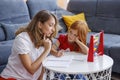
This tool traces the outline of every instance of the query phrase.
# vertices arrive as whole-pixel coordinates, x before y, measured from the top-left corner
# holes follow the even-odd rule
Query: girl
[[[14,43],[12,49],[12,53],[9,58],[8,61],[8,63],[6,67],[1,74],[1,76],[0,80],[9,80],[11,78],[19,80],[42,80],[43,73],[42,72],[42,62],[49,53],[51,49],[51,38],[56,35],[55,34],[57,30],[56,31],[56,26],[58,22],[56,18],[53,14],[48,11],[44,10],[38,12],[28,25],[27,27],[19,29],[16,33],[17,36],[16,37],[14,41]]]
[[[63,55],[63,51],[67,49],[68,50],[69,48],[70,51],[74,51],[79,52],[85,54],[89,53],[88,52],[88,47],[86,45],[86,39],[88,31],[88,27],[86,23],[87,22],[81,21],[77,21],[73,23],[68,31],[68,33],[67,34],[63,34],[59,36],[58,41],[57,39],[56,43],[54,43],[52,47],[51,54],[55,55],[55,56],[59,57]]]
[[[88,52],[88,47],[86,45],[86,39],[88,31],[88,27],[86,23],[87,22],[81,21],[77,21],[73,23],[68,31],[68,32],[67,34],[63,34],[59,36],[58,41],[57,39],[56,43],[54,43],[51,50],[51,54],[55,55],[53,56],[59,57],[63,55],[64,51],[68,50],[82,53],[83,54],[87,54]],[[54,77],[57,78],[58,78],[58,75],[61,80],[66,80],[66,74],[55,73]],[[81,75],[82,76],[82,80],[87,80],[83,77],[84,76],[80,74],[75,77],[73,76],[75,75],[69,74],[71,80],[72,79],[81,79]]]

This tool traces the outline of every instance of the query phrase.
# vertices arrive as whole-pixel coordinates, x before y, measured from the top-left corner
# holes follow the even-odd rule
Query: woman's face
[[[78,36],[78,30],[70,29],[68,32],[68,41],[70,42],[74,42],[75,40]]]
[[[50,36],[55,30],[55,21],[54,17],[50,17],[50,19],[43,24],[42,22],[40,26],[40,27],[43,33],[46,37],[50,37]]]

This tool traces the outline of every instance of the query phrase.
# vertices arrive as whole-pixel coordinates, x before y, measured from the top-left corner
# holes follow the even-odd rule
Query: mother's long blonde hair
[[[86,45],[86,42],[88,30],[88,26],[86,22],[81,20],[80,21],[76,21],[71,25],[70,29],[78,30],[78,37],[80,41]]]
[[[38,26],[39,22],[43,23],[43,24],[51,18],[49,17],[53,17],[55,20],[55,24],[54,28],[55,26],[55,31],[50,37],[50,39],[56,35],[57,34],[57,30],[56,27],[58,23],[58,21],[55,15],[46,10],[41,10],[43,11],[40,11],[36,14],[28,25],[28,26],[24,28],[20,28],[16,33],[16,35],[17,35],[22,32],[27,32],[29,35],[31,39],[31,40],[36,48],[40,47],[42,45],[42,41],[41,41],[43,38],[43,33],[42,33],[40,28]]]

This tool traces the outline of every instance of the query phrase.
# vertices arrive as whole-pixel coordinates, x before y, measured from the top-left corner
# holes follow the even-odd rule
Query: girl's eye
[[[72,34],[72,31],[68,32],[71,34]]]
[[[69,34],[74,36],[77,37],[78,35],[77,34],[73,34],[72,31],[69,31]]]
[[[78,37],[76,36],[78,35],[74,34],[75,37]]]

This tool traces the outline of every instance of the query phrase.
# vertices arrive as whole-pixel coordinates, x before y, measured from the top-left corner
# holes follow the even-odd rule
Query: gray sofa
[[[119,55],[120,49],[120,8],[120,1],[118,0],[77,0],[70,0],[69,4],[68,5],[68,11],[65,10],[58,7],[56,3],[57,0],[29,0],[26,2],[25,2],[22,0],[1,0],[0,3],[0,74],[5,67],[7,63],[9,55],[11,54],[11,48],[15,37],[14,32],[21,26],[27,25],[28,23],[38,11],[45,9],[49,10],[55,14],[57,15],[60,25],[64,28],[58,32],[61,33],[59,34],[64,33],[68,30],[67,29],[61,16],[62,14],[65,15],[73,15],[73,13],[78,14],[76,13],[84,12],[86,16],[87,22],[92,32],[89,33],[88,36],[87,42],[89,43],[89,39],[90,35],[100,31],[103,30],[104,30],[105,34],[104,38],[105,40],[105,54],[106,54],[113,58],[114,62],[113,68],[113,72],[117,72],[120,73],[120,53]],[[69,11],[71,12],[68,12]]]
[[[9,55],[11,54],[11,50],[12,46],[15,36],[15,32],[20,26],[24,26],[28,24],[29,22],[38,11],[45,9],[50,11],[56,15],[57,15],[57,16],[59,20],[61,26],[62,24],[63,29],[60,31],[59,32],[59,33],[63,33],[66,32],[67,29],[66,26],[63,21],[61,17],[62,14],[67,14],[72,15],[72,13],[58,7],[57,4],[57,0],[27,0],[27,2],[26,2],[23,0],[1,0],[0,3],[0,74],[5,67],[7,63]]]
[[[73,13],[77,14],[83,12],[85,13],[86,19],[90,29],[91,29],[92,32],[89,32],[87,41],[89,44],[89,41],[90,35],[98,32],[102,30],[104,30],[104,53],[109,56],[114,60],[114,64],[112,70],[114,72],[120,73],[120,0],[70,0],[69,4],[68,5],[67,10]]]

